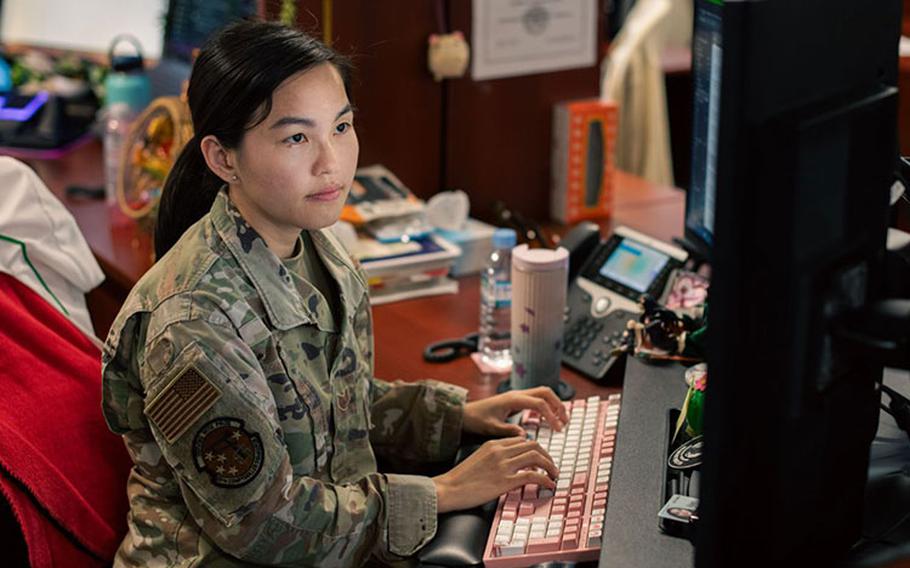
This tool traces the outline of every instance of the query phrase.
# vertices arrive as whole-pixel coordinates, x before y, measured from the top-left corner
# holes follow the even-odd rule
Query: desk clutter
[[[358,168],[339,221],[332,228],[355,258],[360,262],[367,276],[371,303],[375,305],[397,300],[442,293],[454,293],[458,291],[457,283],[448,277],[449,269],[461,253],[460,249],[445,239],[434,234],[425,214],[426,203],[420,200],[388,169],[380,165]]]
[[[620,394],[615,394],[603,399],[597,396],[565,402],[570,421],[563,432],[554,432],[536,411],[523,411],[519,421],[530,439],[535,439],[553,459],[560,471],[555,491],[529,484],[500,496],[484,554],[484,565],[490,568],[510,568],[552,561],[575,562],[597,560],[601,545],[620,408]]]
[[[21,53],[4,53],[0,59],[0,144],[3,154],[23,158],[55,158],[85,139],[94,122],[101,98],[101,83],[106,72],[104,67],[93,61],[71,54],[64,54],[56,57],[34,50]]]
[[[667,416],[668,432],[666,459],[662,486],[663,492],[661,499],[663,505],[657,513],[661,531],[669,535],[693,540],[698,517],[700,478],[700,468],[702,460],[703,436],[675,436],[673,425],[679,423],[680,417],[684,415],[684,410],[670,409]]]
[[[436,294],[458,292],[457,282],[449,277],[475,273],[481,270],[491,251],[494,227],[468,217],[469,203],[467,195],[461,191],[441,192],[426,202],[417,198],[406,185],[384,166],[374,165],[357,169],[352,188],[342,212],[340,221],[332,228],[361,264],[368,277],[371,301],[375,305],[397,300]]]

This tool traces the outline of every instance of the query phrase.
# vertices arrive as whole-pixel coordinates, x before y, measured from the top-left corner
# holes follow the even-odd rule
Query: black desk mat
[[[681,406],[687,390],[683,379],[684,367],[677,365],[655,366],[647,365],[633,358],[629,358],[626,365],[617,442],[611,476],[602,547],[599,566],[620,568],[637,567],[660,568],[692,567],[694,558],[694,547],[686,540],[665,535],[659,530],[657,513],[661,507],[663,470],[666,459],[665,435],[668,409]]]

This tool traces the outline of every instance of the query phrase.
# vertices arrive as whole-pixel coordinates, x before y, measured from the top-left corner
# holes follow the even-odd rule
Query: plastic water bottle
[[[121,174],[121,166],[123,147],[132,123],[151,101],[151,90],[150,81],[144,70],[144,63],[141,46],[136,38],[125,34],[115,37],[112,41],[108,53],[111,69],[105,80],[105,106],[102,117],[104,125],[103,146],[104,156],[106,201],[109,207],[112,224],[122,224],[128,220],[117,204],[116,194],[117,179]],[[123,54],[118,48],[125,43],[132,44],[132,49]]]
[[[103,117],[104,126],[103,145],[105,180],[105,188],[106,202],[112,212],[119,212],[116,195],[116,187],[120,171],[123,148],[132,121],[135,117],[133,110],[126,103],[115,103],[105,109]]]
[[[493,250],[481,275],[481,299],[479,341],[479,350],[483,363],[496,369],[506,371],[511,367],[510,339],[511,319],[511,252],[516,243],[516,232],[511,229],[497,229],[493,236]]]
[[[116,185],[120,172],[121,154],[123,150],[123,145],[128,133],[134,114],[129,105],[122,103],[116,103],[105,108],[102,115],[104,127],[103,142],[106,200],[109,206],[116,206]]]

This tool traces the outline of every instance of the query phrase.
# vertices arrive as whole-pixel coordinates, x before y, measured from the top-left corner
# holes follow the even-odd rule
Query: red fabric
[[[30,289],[6,274],[0,274],[0,447],[0,490],[10,503],[24,534],[31,566],[102,566],[110,563],[126,531],[127,500],[126,480],[132,464],[121,439],[107,429],[101,410],[100,351],[69,320]]]

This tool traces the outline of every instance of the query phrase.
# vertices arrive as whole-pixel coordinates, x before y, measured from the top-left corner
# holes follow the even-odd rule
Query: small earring
[[[239,179],[237,175],[232,175],[231,180],[231,181],[235,181],[235,183]]]

